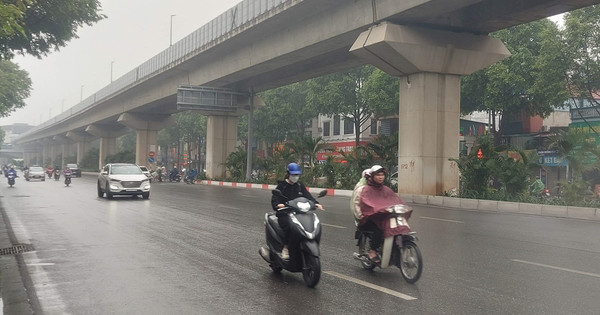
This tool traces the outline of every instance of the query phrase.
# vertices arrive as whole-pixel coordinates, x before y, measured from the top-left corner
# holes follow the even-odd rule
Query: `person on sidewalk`
[[[279,211],[283,208],[285,208],[285,203],[290,200],[300,197],[304,197],[314,202],[319,210],[324,210],[321,204],[320,205],[299,180],[299,178],[302,173],[300,167],[297,163],[289,163],[287,166],[287,173],[283,181],[279,181],[276,189],[280,191],[284,197],[273,195],[271,200],[272,208],[276,211],[276,215],[280,226],[285,233],[284,246],[280,255],[282,259],[287,260],[289,259],[289,252],[287,243],[288,241],[290,225],[290,216],[284,211]]]

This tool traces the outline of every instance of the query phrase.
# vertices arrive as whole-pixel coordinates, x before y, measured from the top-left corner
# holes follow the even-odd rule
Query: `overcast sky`
[[[170,40],[171,15],[175,15],[172,19],[172,30],[173,43],[183,38],[241,1],[233,0],[101,0],[102,12],[107,18],[91,26],[87,26],[77,31],[79,38],[71,40],[66,47],[41,59],[27,56],[18,56],[13,59],[20,67],[28,72],[33,83],[31,96],[26,101],[26,106],[14,112],[8,117],[0,118],[0,125],[9,125],[15,123],[39,124],[79,103],[83,93],[84,99],[109,84],[111,79],[111,61],[114,80],[128,72],[168,47]]]

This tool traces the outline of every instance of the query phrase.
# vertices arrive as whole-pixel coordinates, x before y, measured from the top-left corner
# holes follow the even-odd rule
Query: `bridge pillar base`
[[[223,165],[230,153],[234,152],[236,148],[237,138],[237,129],[238,117],[232,116],[208,116],[207,123],[206,156],[206,175],[210,178],[222,178],[228,176],[225,166]]]
[[[472,73],[509,56],[509,52],[500,40],[491,37],[397,25],[389,23],[382,23],[361,34],[352,47],[351,51],[389,74],[400,77],[398,172],[398,193],[429,195],[441,195],[459,187],[459,172],[457,166],[448,158],[457,158],[459,153],[460,91],[461,76]]]

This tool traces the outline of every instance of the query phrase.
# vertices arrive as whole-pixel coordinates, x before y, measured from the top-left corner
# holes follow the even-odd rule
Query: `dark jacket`
[[[283,181],[279,181],[276,189],[280,190],[285,197],[290,199],[286,199],[275,195],[273,195],[271,200],[272,208],[276,211],[278,210],[277,205],[280,204],[284,204],[288,201],[300,197],[304,197],[312,201],[316,204],[319,204],[312,195],[308,191],[300,182],[294,184],[290,184],[285,180]]]

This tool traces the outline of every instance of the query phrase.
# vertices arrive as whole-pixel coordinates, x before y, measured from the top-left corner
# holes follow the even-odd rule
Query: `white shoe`
[[[287,247],[284,247],[282,250],[280,255],[281,259],[285,260],[289,260],[289,252]]]

